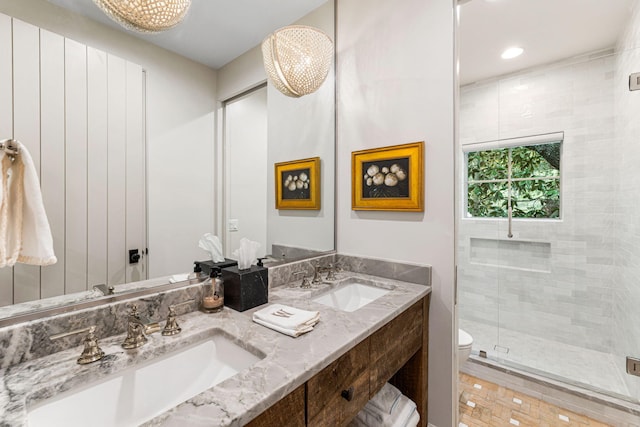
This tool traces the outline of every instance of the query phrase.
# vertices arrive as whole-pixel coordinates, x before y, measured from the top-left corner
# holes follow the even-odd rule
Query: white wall
[[[335,111],[334,72],[333,67],[322,86],[315,93],[299,98],[289,98],[278,91],[272,85],[268,86],[268,107],[269,139],[268,164],[315,157],[321,157],[321,210],[276,210],[275,205],[275,176],[272,172],[268,176],[268,245],[278,244],[323,251],[335,249],[334,235],[335,201],[334,191],[335,169]],[[319,28],[334,38],[334,4],[330,1],[302,19],[298,23]]]
[[[263,87],[226,104],[225,119],[225,161],[234,166],[229,171],[230,178],[225,197],[226,218],[238,221],[238,231],[230,231],[228,224],[225,224],[226,235],[225,256],[233,259],[232,252],[240,247],[239,240],[244,238],[261,243],[257,256],[262,257],[271,251],[267,244],[267,177],[269,172],[266,161],[267,155],[267,88]]]
[[[429,423],[439,427],[454,426],[457,409],[457,372],[453,364],[454,346],[454,100],[455,95],[454,40],[454,2],[450,0],[403,0],[397,1],[373,0],[365,2],[358,0],[340,0],[337,7],[337,99],[337,248],[340,253],[358,255],[432,265],[433,271],[429,331],[430,340],[429,363]],[[425,140],[425,213],[366,212],[351,210],[351,151],[411,142]]]
[[[267,202],[267,248],[271,248],[273,243],[318,250],[331,250],[335,248],[334,235],[334,178],[335,174],[334,149],[334,72],[331,71],[325,82],[317,92],[300,98],[288,98],[268,84],[267,107],[268,111]],[[313,157],[321,157],[321,209],[317,211],[287,210],[275,210],[275,188],[273,168],[274,163]],[[266,80],[262,58],[261,47],[257,46],[223,67],[219,71],[218,88],[218,99],[222,101],[258,85]],[[297,24],[309,25],[321,29],[330,35],[334,34],[334,12],[333,1],[329,2],[299,20]]]
[[[198,239],[205,232],[212,231],[214,224],[214,172],[213,168],[216,100],[216,71],[133,37],[57,7],[44,0],[21,0],[0,2],[1,12],[72,39],[139,64],[147,71],[146,98],[149,208],[148,235],[150,255],[149,273],[151,277],[190,270],[193,259],[202,259],[203,253],[197,246]]]

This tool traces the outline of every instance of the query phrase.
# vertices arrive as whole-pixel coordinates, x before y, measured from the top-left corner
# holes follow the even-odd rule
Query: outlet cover
[[[239,220],[237,219],[230,219],[228,222],[228,231],[232,232],[239,231]]]

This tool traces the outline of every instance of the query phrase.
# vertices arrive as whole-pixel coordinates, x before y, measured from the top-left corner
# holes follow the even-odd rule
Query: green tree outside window
[[[513,218],[560,218],[560,162],[561,142],[555,143],[471,152],[467,153],[467,217],[506,218],[510,200]]]

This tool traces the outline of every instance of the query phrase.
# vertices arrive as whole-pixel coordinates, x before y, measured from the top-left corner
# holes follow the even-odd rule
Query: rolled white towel
[[[390,416],[391,424],[384,424],[384,426],[393,427],[403,427],[407,426],[414,412],[416,412],[416,404],[406,396],[402,395],[399,400],[397,405],[394,409]]]
[[[271,304],[253,314],[253,321],[257,323],[277,331],[291,336],[296,337],[312,330],[314,325],[319,321],[320,315],[319,311],[311,311],[303,310],[280,304]]]
[[[349,425],[353,427],[364,425],[370,427],[374,426],[379,427],[415,427],[419,419],[416,404],[407,397],[402,394],[397,388],[387,383],[364,407],[357,415],[353,422]],[[417,420],[414,420],[417,416]]]
[[[397,404],[402,393],[396,387],[389,383],[385,383],[381,390],[368,402],[368,406],[369,405],[378,409],[382,413],[391,414]]]
[[[416,407],[404,427],[416,427],[421,419]]]

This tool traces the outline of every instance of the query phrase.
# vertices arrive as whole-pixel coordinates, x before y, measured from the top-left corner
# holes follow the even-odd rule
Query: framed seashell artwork
[[[424,153],[424,141],[406,144],[370,149],[352,152],[352,210],[374,210],[420,212],[424,212],[424,171],[423,167]]]
[[[320,200],[320,157],[314,157],[305,159],[283,162],[275,164],[275,179],[276,209],[311,210],[319,210],[321,205]]]

